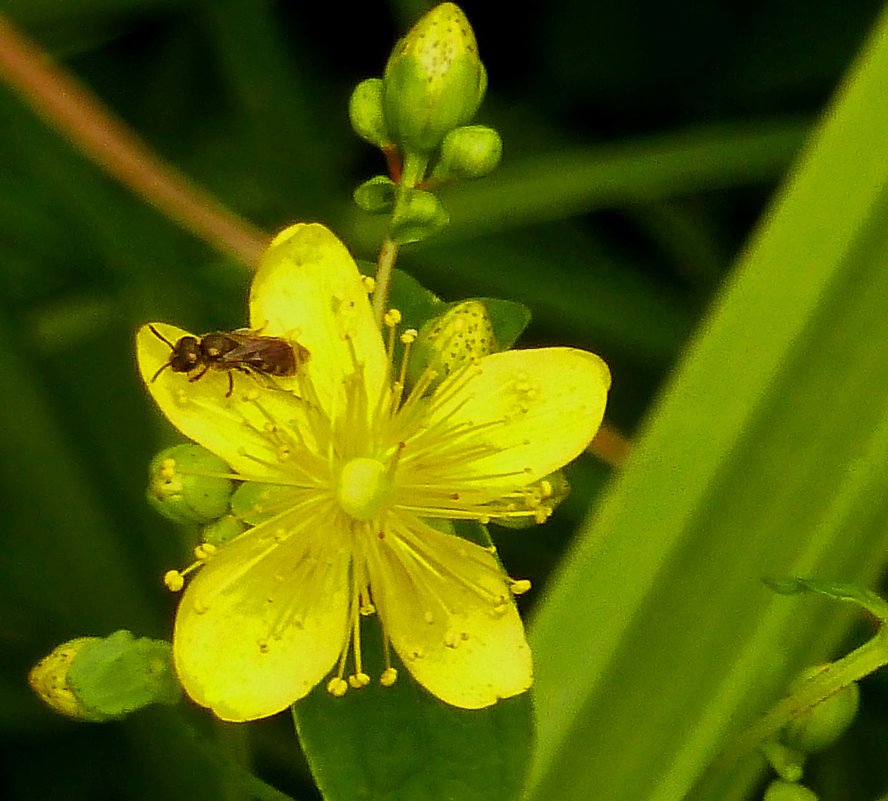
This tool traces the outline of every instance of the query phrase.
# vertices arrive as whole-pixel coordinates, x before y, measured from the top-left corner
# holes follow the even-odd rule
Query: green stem
[[[381,327],[387,304],[391,283],[391,279],[398,253],[399,245],[391,239],[388,230],[382,242],[377,262],[376,283],[373,298],[373,310],[376,323]],[[428,156],[409,151],[405,156],[395,201],[395,207],[392,212],[392,218],[396,215],[403,196],[403,189],[412,189],[424,179],[428,163]]]
[[[386,236],[382,243],[377,261],[376,284],[373,297],[373,310],[376,323],[381,329],[383,316],[385,312],[391,283],[391,279],[399,248],[398,244]]]
[[[852,683],[861,679],[888,664],[888,631],[884,626],[872,639],[847,655],[831,663],[802,683],[792,692],[780,700],[760,719],[736,738],[712,764],[697,786],[691,798],[698,799],[706,798],[712,788],[720,785],[726,775],[742,759],[774,737],[788,724],[806,712]]]

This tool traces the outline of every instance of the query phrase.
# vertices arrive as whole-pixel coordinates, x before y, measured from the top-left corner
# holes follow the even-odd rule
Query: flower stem
[[[256,266],[270,239],[266,234],[225,207],[211,195],[155,156],[123,123],[108,112],[95,97],[72,76],[50,62],[49,57],[19,32],[0,14],[0,75],[39,116],[66,136],[86,155],[104,170],[184,228],[252,268]]]
[[[617,468],[621,467],[630,453],[631,443],[627,438],[611,425],[603,423],[595,437],[587,448],[588,452],[592,454],[610,466]]]
[[[888,664],[888,629],[884,624],[877,634],[866,643],[845,656],[831,663],[802,683],[792,692],[780,700],[762,717],[732,741],[729,745],[711,765],[689,798],[698,801],[709,798],[723,783],[730,772],[742,759],[777,735],[787,724],[852,683],[861,679],[878,669]]]
[[[386,236],[383,240],[377,261],[377,270],[375,278],[376,284],[373,296],[373,312],[376,323],[381,329],[383,317],[385,313],[391,283],[391,279],[399,248],[398,244]]]

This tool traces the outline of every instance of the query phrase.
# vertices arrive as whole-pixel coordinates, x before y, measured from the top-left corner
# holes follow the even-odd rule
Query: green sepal
[[[356,134],[369,143],[380,148],[390,146],[391,140],[387,129],[383,105],[383,81],[379,78],[371,78],[361,81],[353,90],[349,103],[349,116],[352,127]]]
[[[179,701],[181,693],[172,664],[171,647],[168,642],[143,638],[135,638],[129,631],[121,630],[106,637],[93,639],[82,648],[71,663],[67,678],[68,686],[83,708],[85,720],[102,721],[119,719],[146,706],[156,703],[173,704]]]
[[[402,245],[421,241],[428,238],[442,229],[450,222],[449,214],[435,194],[424,190],[402,188],[396,202],[390,225],[390,238],[395,242]]]
[[[211,452],[195,444],[181,444],[161,451],[152,460],[149,466],[149,485],[146,492],[147,500],[154,509],[169,519],[181,524],[205,524],[226,514],[235,483],[224,475],[230,474],[230,468],[226,462]]]
[[[765,584],[778,594],[789,595],[810,592],[820,594],[838,600],[855,604],[870,613],[882,623],[888,622],[888,604],[878,595],[867,589],[851,583],[796,577],[789,577],[777,579],[769,578],[764,579]]]
[[[411,328],[420,329],[430,319],[438,315],[445,304],[440,298],[409,274],[397,268],[393,273],[389,296],[389,307],[398,309],[402,316],[402,322],[401,329]]]
[[[396,185],[388,176],[378,175],[366,181],[356,188],[353,194],[354,201],[359,208],[370,213],[389,213],[394,206],[396,195]]]
[[[485,306],[491,321],[498,350],[505,350],[511,348],[530,322],[531,316],[530,309],[520,302],[497,298],[482,297],[476,299]]]
[[[442,143],[439,159],[432,173],[432,177],[441,181],[456,178],[479,178],[489,174],[498,166],[502,158],[503,145],[499,133],[494,129],[486,126],[474,125],[455,128],[447,133]]]

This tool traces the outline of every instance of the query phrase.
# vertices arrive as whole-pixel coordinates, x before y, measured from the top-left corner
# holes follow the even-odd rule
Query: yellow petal
[[[281,438],[268,435],[268,426],[273,423],[294,425],[299,424],[303,440],[310,437],[309,427],[304,424],[305,408],[291,393],[277,388],[271,383],[240,372],[233,372],[234,390],[231,397],[226,397],[229,385],[227,371],[210,370],[197,381],[189,381],[188,375],[167,369],[157,374],[170,357],[170,346],[156,336],[146,324],[137,333],[137,356],[140,372],[150,393],[164,414],[181,433],[221,457],[238,473],[255,479],[274,480],[286,475],[281,460]],[[172,344],[190,333],[165,323],[152,323],[153,327]]]
[[[196,702],[213,710],[222,720],[245,721],[273,715],[305,695],[329,673],[344,643],[349,598],[348,591],[349,554],[340,547],[341,539],[323,525],[306,525],[307,514],[290,514],[254,528],[222,548],[202,567],[186,589],[177,613],[173,642],[174,665],[184,688]]]
[[[371,590],[387,635],[412,676],[430,692],[450,705],[470,709],[482,708],[526,691],[532,684],[532,661],[522,624],[501,569],[493,555],[481,547],[453,535],[438,532],[414,518],[387,533],[370,556]]]
[[[428,428],[440,426],[434,435],[441,445],[419,464],[408,464],[416,483],[458,488],[475,479],[492,493],[510,487],[526,485],[553,472],[580,455],[595,435],[603,418],[610,381],[608,366],[595,354],[569,347],[508,351],[489,355],[461,376],[456,373],[441,385],[431,400]],[[402,460],[406,467],[409,462],[410,442]],[[459,458],[460,453],[472,453],[471,458]]]
[[[358,362],[363,364],[371,403],[375,401],[385,376],[387,360],[380,333],[374,321],[366,290],[354,260],[343,244],[324,226],[317,224],[296,224],[279,234],[268,249],[252,284],[250,306],[252,326],[263,334],[281,336],[297,341],[309,350],[310,356],[305,366],[324,408],[330,409],[335,397],[339,401],[342,378],[354,371],[355,357],[345,338],[350,338]]]

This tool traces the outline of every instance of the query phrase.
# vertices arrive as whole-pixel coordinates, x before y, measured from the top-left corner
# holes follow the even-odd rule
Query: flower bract
[[[507,577],[493,551],[448,532],[447,520],[546,519],[544,477],[578,456],[593,437],[601,423],[611,376],[601,358],[571,347],[507,351],[476,358],[440,377],[430,368],[406,388],[403,368],[392,364],[393,342],[375,325],[365,285],[350,254],[329,230],[318,224],[298,224],[283,232],[273,241],[255,277],[250,295],[250,323],[257,335],[285,338],[307,353],[295,375],[269,377],[254,369],[234,370],[231,396],[227,371],[219,367],[196,377],[161,368],[170,358],[170,346],[145,325],[137,335],[138,364],[149,391],[167,418],[185,435],[222,458],[245,489],[253,485],[262,507],[257,524],[228,543],[199,551],[200,568],[187,583],[176,617],[173,644],[175,667],[188,695],[226,720],[241,721],[267,716],[286,708],[324,680],[334,696],[370,683],[361,654],[362,617],[378,616],[387,666],[377,678],[385,685],[396,679],[390,648],[417,682],[448,704],[473,710],[526,691],[532,684],[532,659],[512,595],[520,585]],[[172,344],[189,333],[157,322],[153,328]]]

